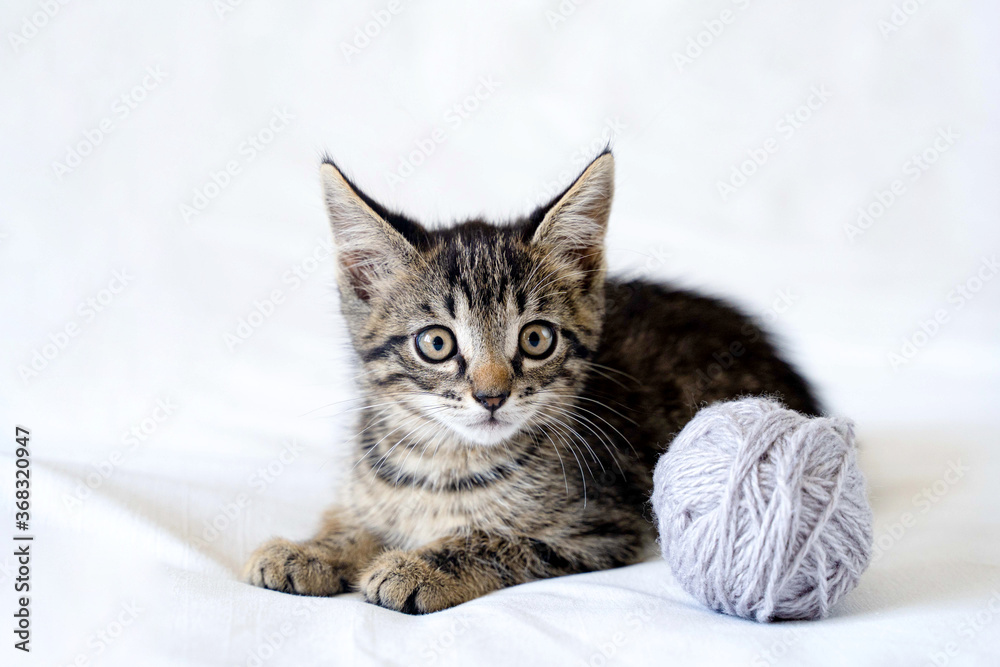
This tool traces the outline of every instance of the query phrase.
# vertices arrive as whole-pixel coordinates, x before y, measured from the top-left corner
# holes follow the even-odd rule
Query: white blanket
[[[780,665],[983,665],[1000,663],[1000,286],[994,260],[999,249],[996,5],[852,0],[796,6],[743,0],[687,3],[361,3],[178,2],[159,6],[17,0],[0,9],[6,44],[0,58],[0,540],[2,665]],[[336,303],[316,171],[326,149],[374,196],[432,223],[485,213],[495,219],[521,213],[557,191],[611,138],[620,176],[608,243],[615,273],[669,280],[731,297],[773,328],[833,411],[856,418],[876,522],[876,558],[858,587],[822,622],[761,625],[712,613],[683,593],[662,561],[517,586],[436,614],[413,618],[368,605],[355,595],[316,600],[250,588],[237,575],[250,550],[272,535],[307,538],[350,460],[341,443],[353,435],[353,366]],[[30,535],[30,655],[13,648],[18,570],[13,535]],[[31,503],[28,530],[15,528],[15,424],[30,429]]]

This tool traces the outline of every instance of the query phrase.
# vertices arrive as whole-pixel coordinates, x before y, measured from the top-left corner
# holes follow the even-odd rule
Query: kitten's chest
[[[511,479],[485,488],[433,490],[401,485],[381,488],[363,481],[355,486],[351,494],[352,505],[366,526],[381,536],[392,546],[405,549],[415,549],[445,537],[477,530],[494,532],[518,529],[519,517],[530,516],[530,504]]]
[[[447,536],[488,525],[483,516],[486,508],[457,499],[439,494],[420,494],[403,492],[389,502],[391,519],[387,521],[383,520],[388,534],[398,541],[401,548],[415,549]]]
[[[413,550],[443,538],[477,531],[493,534],[532,534],[558,523],[582,501],[575,478],[568,478],[554,444],[527,433],[523,438],[495,448],[472,448],[460,441],[408,449],[375,446],[352,471],[347,500],[365,527],[382,538],[390,546]]]

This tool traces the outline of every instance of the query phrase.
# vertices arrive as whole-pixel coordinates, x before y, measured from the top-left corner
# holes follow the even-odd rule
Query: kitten
[[[638,561],[655,535],[648,510],[652,467],[678,430],[705,404],[749,394],[779,395],[790,408],[813,415],[820,411],[809,387],[749,318],[720,301],[662,285],[606,279],[603,242],[613,194],[614,157],[606,150],[561,194],[527,218],[500,227],[477,220],[434,231],[378,205],[325,159],[321,171],[325,200],[333,230],[341,305],[362,370],[356,464],[338,505],[327,512],[317,536],[300,543],[277,538],[258,548],[247,563],[246,578],[255,585],[294,594],[326,596],[359,589],[366,601],[406,613],[426,613],[450,607],[505,587],[542,578],[622,566]]]

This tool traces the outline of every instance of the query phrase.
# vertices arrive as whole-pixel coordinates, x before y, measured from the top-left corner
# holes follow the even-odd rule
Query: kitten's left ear
[[[579,270],[583,279],[588,282],[602,278],[604,266],[604,239],[614,191],[614,159],[610,152],[606,151],[596,158],[577,179],[548,209],[532,237],[532,243],[542,246],[555,257],[566,260]]]

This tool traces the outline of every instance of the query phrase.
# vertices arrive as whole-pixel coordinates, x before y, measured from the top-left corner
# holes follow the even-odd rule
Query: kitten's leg
[[[427,613],[450,607],[505,587],[538,579],[618,566],[634,560],[640,552],[639,542],[631,536],[588,545],[576,544],[571,551],[538,539],[499,537],[477,532],[470,535],[444,538],[415,551],[389,550],[380,554],[361,575],[360,588],[367,601],[387,608],[412,614]]]
[[[359,573],[372,561],[383,548],[374,536],[347,518],[343,512],[335,509],[325,514],[322,528],[314,538],[298,543],[280,538],[272,539],[261,546],[251,555],[244,569],[244,579],[253,585],[283,592],[314,596],[331,596],[351,590],[357,581]]]

